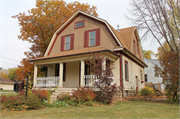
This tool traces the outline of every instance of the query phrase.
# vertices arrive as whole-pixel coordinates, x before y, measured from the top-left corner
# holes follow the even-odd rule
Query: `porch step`
[[[51,103],[56,100],[57,100],[57,96],[61,94],[68,94],[69,92],[69,95],[72,95],[73,90],[77,90],[77,88],[57,88],[54,93],[50,96],[50,103]]]

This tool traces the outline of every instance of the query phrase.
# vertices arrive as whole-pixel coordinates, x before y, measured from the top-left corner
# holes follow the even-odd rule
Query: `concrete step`
[[[70,91],[77,90],[77,88],[57,88],[56,91]]]

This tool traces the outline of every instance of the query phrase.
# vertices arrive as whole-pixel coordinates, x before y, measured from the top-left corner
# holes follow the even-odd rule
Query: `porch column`
[[[33,87],[36,87],[37,85],[37,65],[34,65],[34,74]]]
[[[85,65],[84,60],[81,60],[81,77],[80,86],[83,87],[84,87],[84,71]]]
[[[106,60],[105,56],[102,60],[102,70],[105,71],[106,69]],[[102,75],[104,75],[103,73]]]
[[[63,64],[64,63],[60,62],[59,69],[59,83],[58,87],[62,88],[63,86]]]

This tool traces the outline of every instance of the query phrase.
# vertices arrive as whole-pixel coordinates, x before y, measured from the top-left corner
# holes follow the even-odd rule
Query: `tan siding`
[[[100,46],[94,46],[97,47],[103,47],[108,49],[113,50],[113,48],[117,46],[116,42],[114,40],[109,31],[106,27],[105,24],[103,24],[97,21],[91,19],[82,15],[80,15],[70,24],[69,25],[69,26],[61,32],[57,38],[53,47],[51,51],[50,55],[57,53],[61,52],[60,51],[61,36],[67,35],[69,34],[73,34],[74,32],[74,49],[79,49],[84,48],[84,31],[100,28]],[[81,21],[84,20],[85,20],[85,27],[80,28],[76,29],[74,29],[75,22]]]

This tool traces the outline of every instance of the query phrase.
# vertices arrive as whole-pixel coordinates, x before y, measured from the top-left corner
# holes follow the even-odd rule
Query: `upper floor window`
[[[70,48],[70,40],[71,36],[66,36],[65,39],[65,50],[69,50]]]
[[[80,28],[85,26],[85,21],[84,20],[82,21],[75,22],[75,28]]]
[[[84,47],[95,46],[101,45],[100,44],[100,28],[92,30],[89,30],[84,32]]]
[[[134,39],[133,41],[133,46],[134,54],[136,54],[135,43]]]
[[[129,81],[128,70],[128,63],[129,62],[125,61],[125,80],[128,81]]]
[[[71,50],[74,49],[74,34],[69,34],[71,35],[62,36],[61,39],[61,51],[67,50]]]
[[[95,37],[96,32],[95,31],[91,31],[90,33],[89,31],[89,46],[95,46],[96,42],[96,35]]]

